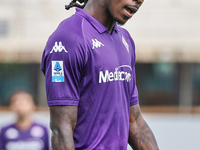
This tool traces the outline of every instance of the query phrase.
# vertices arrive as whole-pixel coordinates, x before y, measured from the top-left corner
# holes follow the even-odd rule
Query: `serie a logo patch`
[[[64,82],[64,74],[63,61],[52,61],[52,82]]]

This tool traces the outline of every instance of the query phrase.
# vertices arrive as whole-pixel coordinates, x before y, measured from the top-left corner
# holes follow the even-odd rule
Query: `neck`
[[[100,0],[89,0],[84,8],[85,11],[87,12],[102,24],[108,29],[109,33],[112,33],[115,23],[114,19],[113,18],[109,12],[107,10],[105,6],[104,8],[104,2],[103,2]]]
[[[20,117],[22,118],[19,117],[16,123],[16,125],[19,129],[24,130],[25,130],[29,129],[32,124],[32,121],[30,117]]]

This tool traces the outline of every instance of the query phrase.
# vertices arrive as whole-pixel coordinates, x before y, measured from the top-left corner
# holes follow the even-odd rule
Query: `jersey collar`
[[[80,8],[76,8],[76,14],[78,14],[85,18],[88,22],[90,22],[93,26],[99,33],[103,33],[103,32],[107,31],[107,28],[97,20],[84,10]],[[115,23],[114,27],[114,31],[117,31],[115,32],[119,31],[117,26]]]

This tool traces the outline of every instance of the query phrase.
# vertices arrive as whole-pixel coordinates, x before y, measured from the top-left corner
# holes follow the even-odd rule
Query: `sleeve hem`
[[[132,98],[130,103],[130,107],[131,106],[135,105],[139,103],[139,99],[137,98],[138,99],[134,99]]]
[[[61,105],[65,105],[78,106],[79,102],[80,101],[70,100],[50,100],[52,101],[47,101],[48,106],[52,106]]]

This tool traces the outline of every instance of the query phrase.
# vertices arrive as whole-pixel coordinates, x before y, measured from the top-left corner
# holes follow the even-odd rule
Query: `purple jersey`
[[[41,68],[45,75],[47,98],[47,102],[49,106],[58,105],[73,105],[78,107],[78,113],[77,124],[74,133],[74,139],[76,150],[86,150],[126,150],[127,148],[129,129],[129,114],[130,106],[138,103],[138,95],[135,78],[135,48],[134,43],[128,32],[115,24],[112,34],[110,34],[105,26],[104,26],[84,10],[77,8],[75,14],[62,22],[56,30],[49,38],[43,54]]]
[[[18,127],[14,124],[2,128],[0,135],[0,150],[48,150],[49,148],[49,142],[47,128],[39,124],[33,123],[31,127],[27,130],[24,131],[17,128]]]

